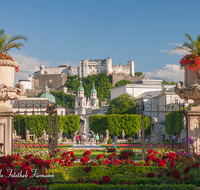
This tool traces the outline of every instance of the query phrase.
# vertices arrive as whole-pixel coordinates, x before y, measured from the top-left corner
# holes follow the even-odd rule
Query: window
[[[78,102],[78,106],[80,106],[80,102]]]
[[[178,104],[178,99],[175,99],[175,104]]]
[[[61,111],[61,115],[64,115],[63,112],[64,111]]]

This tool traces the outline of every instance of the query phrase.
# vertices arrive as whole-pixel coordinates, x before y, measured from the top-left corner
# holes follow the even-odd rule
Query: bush
[[[142,117],[141,115],[133,114],[122,114],[124,115],[116,114],[112,114],[110,115],[93,115],[89,116],[89,128],[96,133],[102,134],[105,135],[106,128],[107,129],[108,129],[110,133],[110,135],[114,135],[116,132],[117,136],[120,136],[122,134],[123,128],[126,135],[130,136],[134,133],[138,133],[139,132],[137,131],[142,129]],[[149,116],[145,116],[145,130],[146,130],[150,127],[151,123],[151,117]]]
[[[93,167],[92,167],[91,171],[87,173],[88,177],[90,178],[94,178],[99,179],[103,177],[104,176],[112,176],[120,174],[122,171],[122,170],[121,166],[108,167],[106,166],[95,166]],[[151,166],[136,166],[132,165],[130,166],[123,166],[123,172],[127,173],[131,172],[137,177],[146,176],[146,173],[153,172],[158,172],[163,170],[167,168],[163,167]],[[67,176],[67,179],[76,179],[81,177],[84,172],[83,169],[86,167],[82,167],[78,166],[80,167],[65,167],[66,172]]]
[[[113,144],[112,138],[110,136],[107,142],[107,144]]]
[[[66,138],[64,137],[62,140],[62,142],[66,142]]]
[[[17,135],[19,135],[18,132],[20,127],[20,136],[22,135],[23,137],[21,138],[25,138],[26,134],[25,130],[25,126],[27,126],[27,129],[31,132],[29,133],[33,134],[33,130],[36,137],[40,137],[42,135],[42,131],[45,129],[48,135],[48,121],[50,118],[51,122],[54,122],[55,120],[55,116],[37,115],[32,115],[28,116],[24,115],[15,115],[14,120],[14,128],[17,132]],[[69,133],[73,134],[77,131],[79,130],[79,125],[80,121],[79,116],[75,115],[67,115],[65,116],[58,116],[58,132],[62,129],[65,134]],[[34,131],[33,129],[34,127]]]

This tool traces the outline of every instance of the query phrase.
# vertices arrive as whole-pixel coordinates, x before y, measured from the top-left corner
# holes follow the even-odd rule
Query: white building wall
[[[32,85],[31,81],[19,81],[19,83],[21,83],[23,85],[25,90],[28,89],[32,89]]]
[[[124,93],[127,93],[131,95],[136,98],[140,95],[144,93],[144,92],[155,91],[161,91],[162,89],[162,85],[151,85],[135,84],[128,84],[130,85],[120,86],[122,87],[117,87],[110,89],[111,93],[111,99],[115,98]]]

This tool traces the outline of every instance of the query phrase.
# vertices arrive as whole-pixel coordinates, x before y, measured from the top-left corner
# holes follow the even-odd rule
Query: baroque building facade
[[[84,95],[84,89],[82,85],[82,81],[81,80],[79,86],[77,90],[77,95],[75,98],[75,114],[79,116],[82,122],[81,121],[80,129],[80,133],[85,133],[87,137],[88,135],[89,137],[89,116],[93,114],[97,114],[100,110],[99,105],[99,100],[97,97],[97,92],[95,88],[95,86],[94,82],[91,90],[90,93],[90,99],[88,96],[88,100]]]

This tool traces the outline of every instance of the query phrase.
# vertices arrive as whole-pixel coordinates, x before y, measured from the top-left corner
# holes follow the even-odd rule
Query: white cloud
[[[188,51],[184,50],[169,50],[171,51],[167,50],[159,50],[160,52],[164,52],[168,53],[172,55],[174,54],[183,55],[190,54]]]
[[[188,51],[184,50],[158,50],[161,52],[170,53],[168,54],[175,55],[173,54],[182,55],[190,54]],[[176,46],[174,47],[179,47],[183,45],[184,44],[172,43],[167,43],[167,45]]]
[[[151,72],[144,72],[146,78],[159,79],[165,80],[170,82],[173,81],[177,82],[180,81],[184,81],[184,71],[182,68],[181,70],[179,65],[168,64],[163,68],[156,69]]]
[[[14,60],[18,62],[19,66],[19,72],[17,73],[15,73],[15,82],[18,82],[18,80],[27,80],[27,79],[29,75],[33,75],[33,73],[39,70],[39,66],[41,65],[50,66],[50,63],[47,61],[41,61],[36,58],[31,57],[27,56],[17,53],[12,52],[12,53],[9,54],[13,57]]]
[[[174,43],[165,43],[168,45],[178,46],[182,46],[184,44]]]

